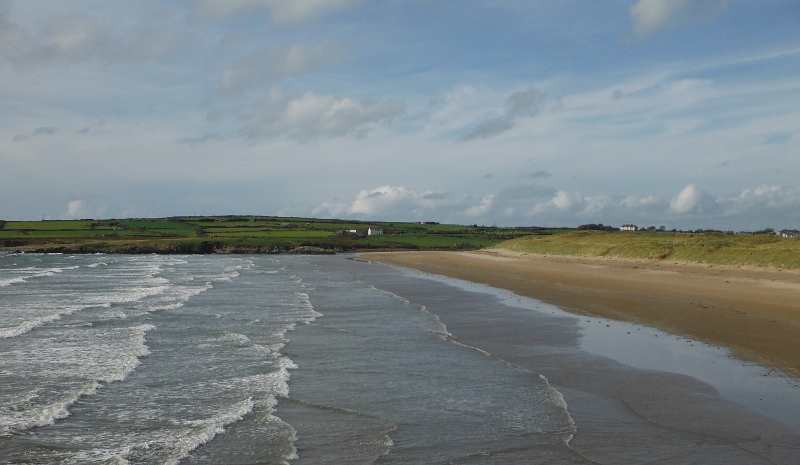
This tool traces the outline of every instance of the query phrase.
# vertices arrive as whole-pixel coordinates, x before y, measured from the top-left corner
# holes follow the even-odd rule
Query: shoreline
[[[758,364],[742,362],[720,348],[685,340],[649,327],[575,314],[558,306],[489,285],[405,267],[389,266],[361,255],[353,259],[369,265],[358,279],[398,296],[434,315],[446,327],[447,339],[544,378],[562,398],[576,430],[568,446],[584,459],[578,463],[718,463],[721,457],[730,464],[775,463],[794,463],[800,430],[797,379],[785,377]]]
[[[361,254],[364,259],[484,284],[555,305],[575,313],[639,324],[729,349],[738,358],[774,367],[795,378],[800,378],[800,303],[800,272],[649,260],[633,260],[528,254],[495,249],[470,252],[382,252]]]

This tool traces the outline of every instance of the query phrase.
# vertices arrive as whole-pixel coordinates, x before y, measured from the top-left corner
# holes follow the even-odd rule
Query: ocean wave
[[[39,327],[47,323],[58,320],[65,316],[86,308],[86,306],[78,305],[74,306],[64,307],[58,312],[24,321],[17,325],[0,328],[0,339],[16,337],[29,332],[35,328]]]
[[[152,436],[134,443],[125,445],[121,447],[95,451],[94,456],[102,456],[102,463],[114,463],[122,465],[127,465],[133,463],[155,463],[177,465],[194,450],[212,440],[219,434],[224,432],[226,426],[241,421],[244,417],[252,412],[255,405],[251,397],[234,404],[227,410],[207,418],[189,421],[182,423],[182,427],[165,436]]]
[[[207,283],[198,286],[178,285],[173,284],[156,298],[147,302],[145,310],[147,313],[152,312],[171,310],[182,307],[193,297],[213,288],[212,283]]]
[[[440,336],[444,339],[453,340],[453,336],[447,329],[446,325],[443,323],[438,315],[427,310],[426,305],[414,304],[407,299],[401,296],[386,290],[378,288],[370,283],[369,287],[373,290],[389,296],[394,299],[399,301],[404,305],[408,307],[415,308],[419,311],[429,315],[433,321],[433,326],[432,331]]]
[[[251,392],[249,397],[221,408],[204,418],[179,420],[175,419],[171,421],[175,428],[163,431],[164,436],[126,447],[119,456],[129,462],[142,463],[150,463],[154,462],[177,465],[199,447],[211,441],[218,435],[225,432],[227,427],[242,420],[256,409],[264,412],[271,421],[282,423],[291,433],[289,439],[291,446],[283,458],[284,463],[297,458],[295,446],[296,431],[274,414],[279,397],[288,395],[289,370],[297,367],[289,358],[282,357],[275,362],[276,371],[237,378],[215,380],[203,385],[204,390],[215,392]]]
[[[190,452],[212,440],[215,436],[224,432],[224,427],[230,424],[240,421],[248,414],[252,412],[255,405],[251,397],[245,400],[236,404],[230,410],[207,419],[197,421],[192,425],[194,428],[186,432],[177,438],[174,445],[174,451],[169,458],[163,462],[166,465],[178,465],[180,461],[188,456]]]
[[[82,397],[92,395],[105,383],[124,381],[141,363],[140,358],[150,354],[145,337],[147,332],[156,327],[149,324],[135,326],[94,333],[95,343],[89,344],[83,340],[69,344],[61,339],[52,341],[53,348],[41,344],[31,347],[21,347],[16,351],[18,358],[36,360],[26,364],[26,371],[38,379],[40,387],[28,392],[3,398],[3,404],[0,408],[0,435],[29,429],[34,427],[50,425],[70,415],[69,407]],[[13,361],[5,360],[12,368],[13,376],[26,376],[24,372]],[[64,378],[73,378],[72,382],[64,382]],[[112,346],[108,341],[117,342]]]
[[[131,333],[128,344],[124,347],[120,347],[121,354],[116,357],[118,363],[114,370],[108,372],[103,376],[97,378],[101,381],[108,382],[121,381],[128,377],[141,363],[141,358],[145,357],[151,353],[146,343],[146,333],[151,330],[157,327],[148,323],[128,328]]]
[[[44,403],[39,404],[36,402],[42,398],[41,390],[37,390],[24,394],[15,402],[0,407],[0,436],[7,435],[37,427],[55,424],[56,421],[70,416],[69,407],[77,401],[80,397],[94,394],[102,385],[98,382],[93,380],[63,392]]]
[[[229,343],[238,346],[249,346],[253,344],[249,337],[243,334],[235,333],[225,331],[217,337],[218,341]]]
[[[34,329],[80,311],[93,308],[109,308],[115,304],[122,304],[140,301],[145,298],[164,293],[171,287],[167,284],[154,285],[163,282],[158,278],[153,278],[153,285],[131,288],[115,293],[102,293],[84,296],[85,301],[72,304],[55,304],[51,303],[44,308],[40,302],[34,302],[30,308],[15,308],[13,313],[8,312],[4,317],[11,318],[15,313],[18,319],[25,318],[17,324],[12,323],[0,328],[0,339],[17,337],[27,333]]]
[[[30,267],[12,270],[23,275],[10,278],[6,278],[0,279],[0,287],[6,287],[15,284],[25,283],[29,280],[38,278],[51,276],[66,271],[80,268],[80,266],[70,266],[66,267],[57,267],[40,269],[35,267]]]
[[[307,324],[325,315],[317,311],[311,302],[309,294],[306,292],[295,292],[294,296],[298,298],[298,306],[306,311],[306,315],[302,316],[300,321]]]

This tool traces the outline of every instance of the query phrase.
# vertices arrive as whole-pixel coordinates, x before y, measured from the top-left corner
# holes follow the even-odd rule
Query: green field
[[[665,260],[739,266],[775,267],[785,269],[800,269],[800,237],[785,239],[772,234],[766,234],[684,233],[600,232],[596,231],[573,231],[557,235],[519,238],[501,243],[495,246],[513,251],[544,254]]]
[[[683,233],[655,232],[609,232],[535,228],[504,228],[431,223],[381,222],[252,216],[219,216],[215,217],[176,217],[170,218],[55,221],[0,221],[0,248],[12,250],[83,253],[105,252],[110,253],[284,253],[299,248],[336,252],[348,252],[378,250],[470,250],[489,247],[499,247],[519,252],[581,256],[665,260],[731,265],[772,266],[785,269],[800,269],[800,238],[784,239],[771,234]],[[384,235],[366,236],[367,228],[382,228]]]
[[[503,228],[427,223],[359,222],[361,221],[251,216],[220,216],[216,217],[181,217],[150,219],[120,219],[100,220],[0,222],[0,246],[6,249],[35,251],[149,253],[208,253],[216,251],[239,253],[279,253],[300,247],[312,247],[335,252],[374,250],[459,250],[489,247],[511,238],[532,235],[549,235],[565,231],[537,228]],[[384,235],[366,236],[367,228],[382,228]],[[358,230],[354,235],[350,230]]]

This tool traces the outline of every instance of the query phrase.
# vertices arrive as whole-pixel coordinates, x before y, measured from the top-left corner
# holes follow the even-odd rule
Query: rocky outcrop
[[[300,246],[302,247],[297,247],[290,250],[285,253],[292,254],[302,254],[313,255],[334,254],[335,252],[331,250],[318,247],[310,246]]]

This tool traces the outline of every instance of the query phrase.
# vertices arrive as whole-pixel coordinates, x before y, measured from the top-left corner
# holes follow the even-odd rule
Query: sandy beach
[[[716,266],[658,261],[622,260],[524,254],[499,250],[486,250],[474,252],[397,252],[364,254],[363,258],[488,285],[540,300],[575,312],[650,326],[690,338],[729,348],[738,357],[776,367],[795,377],[800,377],[800,272],[793,271]]]

